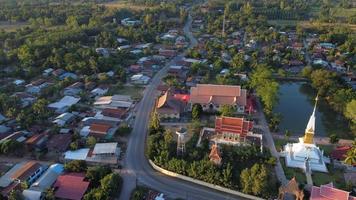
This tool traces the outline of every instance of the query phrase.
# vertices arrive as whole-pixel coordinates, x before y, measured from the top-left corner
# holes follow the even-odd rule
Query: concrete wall
[[[212,184],[202,181],[186,176],[175,173],[164,169],[156,165],[155,165],[153,161],[149,160],[150,165],[157,171],[166,175],[169,176],[177,178],[197,184],[207,187],[223,192],[249,199],[258,200],[262,200],[262,198],[256,197],[257,196],[250,195],[233,190],[227,188]]]

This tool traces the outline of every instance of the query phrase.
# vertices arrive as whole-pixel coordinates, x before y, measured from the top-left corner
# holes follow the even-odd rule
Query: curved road
[[[131,133],[123,163],[124,168],[120,172],[124,180],[122,191],[120,196],[120,200],[129,200],[132,190],[139,184],[145,185],[163,193],[170,198],[178,198],[196,200],[210,200],[233,199],[242,199],[244,198],[234,196],[192,183],[184,181],[179,179],[166,176],[157,172],[151,168],[145,155],[145,150],[148,124],[151,111],[153,108],[157,94],[156,89],[168,70],[168,66],[175,63],[175,61],[182,57],[184,55],[179,55],[171,60],[166,66],[155,75],[151,82],[144,91],[144,95],[142,99],[135,109],[137,112],[132,133]],[[190,30],[191,28],[192,18],[189,14],[184,30],[186,35],[190,40],[190,48],[197,44],[197,42]]]

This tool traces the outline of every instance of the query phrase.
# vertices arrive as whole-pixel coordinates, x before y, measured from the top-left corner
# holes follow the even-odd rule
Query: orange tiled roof
[[[242,106],[246,106],[246,101],[247,91],[239,86],[223,85],[201,84],[197,84],[197,86],[196,87],[192,87],[190,92],[191,94],[190,100],[193,104],[195,103],[206,104],[211,103],[219,105],[230,105],[237,104]]]
[[[108,129],[113,128],[110,125],[106,124],[100,124],[94,123],[92,124],[91,124],[90,128],[90,132],[99,133],[107,134],[106,133],[110,130]]]
[[[11,178],[16,179],[23,181],[28,180],[26,179],[30,176],[42,166],[37,162],[33,161],[29,161],[18,170],[11,176]]]
[[[218,133],[228,132],[242,135],[246,135],[252,128],[253,127],[253,123],[252,121],[248,121],[243,118],[227,117],[217,117],[215,121],[215,131]]]

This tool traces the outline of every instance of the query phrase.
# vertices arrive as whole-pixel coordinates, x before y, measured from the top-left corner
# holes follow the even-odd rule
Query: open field
[[[4,21],[0,21],[0,29],[2,29],[8,32],[15,31],[17,29],[22,28],[29,25],[28,23],[24,22],[12,22]]]
[[[300,24],[302,27],[308,28],[311,28],[315,26],[331,27],[336,27],[334,26],[343,27],[347,27],[351,29],[351,30],[356,32],[356,24],[339,23],[325,23],[315,22],[304,21],[300,22]]]
[[[295,20],[268,20],[268,22],[270,25],[279,26],[285,27],[288,26],[295,26],[301,21]]]
[[[143,95],[144,87],[138,86],[113,86],[115,87],[111,87],[108,93],[111,94],[128,95],[129,95],[134,99],[141,99]]]
[[[127,9],[136,11],[140,11],[151,8],[155,8],[153,6],[135,5],[129,2],[120,0],[116,0],[116,1],[109,2],[101,4],[109,8],[116,9]]]

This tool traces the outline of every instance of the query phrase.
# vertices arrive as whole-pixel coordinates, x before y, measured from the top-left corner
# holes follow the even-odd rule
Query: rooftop
[[[40,163],[34,161],[30,161],[28,162],[20,168],[13,174],[12,174],[11,178],[23,181],[27,180],[27,179],[41,167],[42,167]]]
[[[93,153],[94,154],[115,154],[117,152],[118,144],[119,143],[97,143],[94,148]]]
[[[85,181],[84,182],[85,174],[83,173],[67,173],[69,174],[62,175],[57,178],[57,180],[54,185],[55,191],[55,197],[57,198],[64,199],[77,200],[81,200],[85,193],[89,185],[89,182]]]

